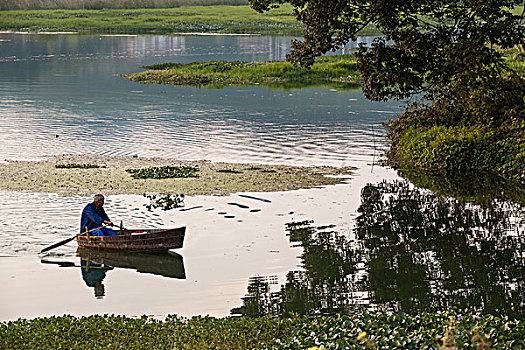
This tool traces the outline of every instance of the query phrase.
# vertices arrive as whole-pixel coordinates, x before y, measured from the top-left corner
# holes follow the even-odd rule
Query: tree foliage
[[[512,9],[524,3],[520,0],[303,0],[249,0],[253,9],[262,12],[289,2],[294,8],[294,14],[305,26],[304,41],[295,41],[287,59],[303,66],[310,66],[319,55],[342,48],[348,41],[355,40],[358,32],[367,26],[376,26],[385,36],[376,39],[370,47],[361,46],[358,51],[359,69],[363,78],[363,90],[366,97],[372,100],[383,100],[389,98],[403,98],[422,93],[432,99],[447,93],[449,98],[460,93],[459,88],[470,91],[478,89],[480,83],[488,80],[493,83],[502,80],[506,70],[502,56],[501,50],[523,44],[524,32],[523,15],[513,14]]]

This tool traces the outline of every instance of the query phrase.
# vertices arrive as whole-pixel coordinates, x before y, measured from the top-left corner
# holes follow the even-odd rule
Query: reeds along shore
[[[170,8],[183,6],[232,5],[248,5],[248,0],[0,0],[0,10],[27,10],[50,9],[101,9],[105,8],[112,9],[125,9],[148,8]]]

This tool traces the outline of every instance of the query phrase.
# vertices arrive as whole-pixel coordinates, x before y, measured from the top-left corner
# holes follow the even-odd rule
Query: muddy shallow
[[[351,175],[355,168],[351,167],[338,168],[325,166],[305,167],[281,165],[222,163],[213,163],[209,161],[180,161],[171,159],[92,155],[61,155],[49,157],[38,162],[28,161],[9,161],[0,165],[0,189],[15,191],[25,191],[57,193],[68,196],[74,195],[89,196],[100,192],[106,194],[142,194],[148,192],[168,192],[189,195],[228,195],[232,193],[247,191],[262,192],[283,191],[337,184],[345,181],[344,177]],[[135,179],[125,170],[162,166],[184,166],[199,167],[198,178],[148,179]],[[88,169],[74,168],[68,169],[55,167],[68,164],[83,164],[96,165],[101,167]],[[225,170],[235,172],[220,172]]]

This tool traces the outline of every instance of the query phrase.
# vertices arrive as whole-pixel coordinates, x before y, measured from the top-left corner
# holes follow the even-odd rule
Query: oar
[[[65,244],[75,239],[77,236],[94,231],[101,228],[105,227],[106,226],[101,226],[85,232],[83,232],[81,233],[69,238],[54,244],[41,250],[40,253],[42,253],[50,250]]]

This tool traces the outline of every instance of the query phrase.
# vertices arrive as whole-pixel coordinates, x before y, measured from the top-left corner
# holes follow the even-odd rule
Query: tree
[[[387,156],[394,166],[439,170],[479,169],[525,177],[525,82],[523,71],[525,66],[523,9],[518,15],[518,7],[524,0],[275,0],[249,0],[255,10],[262,12],[285,3],[291,3],[295,15],[305,26],[303,41],[294,41],[287,59],[293,63],[309,67],[317,56],[341,48],[367,26],[374,26],[384,35],[374,40],[370,47],[360,46],[357,53],[358,67],[361,74],[364,95],[370,100],[403,99],[415,97],[404,112],[396,120],[389,122],[387,136],[391,146]],[[514,55],[519,69],[515,71],[506,64],[505,55]]]
[[[289,2],[294,7],[294,16],[305,25],[304,41],[294,41],[287,59],[293,63],[308,67],[314,62],[315,57],[342,47],[350,40],[354,40],[361,29],[373,25],[385,35],[376,39],[370,48],[361,46],[358,51],[358,65],[363,81],[363,91],[366,97],[372,100],[383,100],[389,98],[403,98],[422,93],[432,99],[446,91],[449,99],[459,91],[450,92],[451,85],[469,90],[478,89],[479,83],[489,79],[492,85],[498,86],[497,81],[504,79],[506,69],[500,50],[523,44],[524,34],[523,15],[512,14],[513,7],[523,4],[522,0],[312,0],[250,0],[251,7],[260,13]]]

